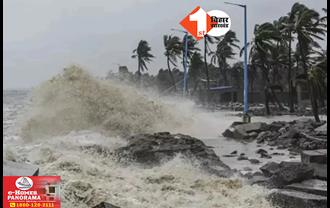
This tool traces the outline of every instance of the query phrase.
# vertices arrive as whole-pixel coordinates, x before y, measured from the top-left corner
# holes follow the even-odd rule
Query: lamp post
[[[247,55],[247,6],[242,4],[238,4],[227,2],[223,2],[226,4],[242,7],[244,10],[244,87],[243,98],[244,102],[243,117],[243,122],[250,122],[250,117],[248,114],[248,74]]]
[[[181,32],[185,34],[183,39],[184,41],[184,52],[183,61],[184,71],[183,88],[183,93],[184,97],[186,95],[187,87],[188,70],[187,66],[187,62],[188,58],[187,60],[188,50],[188,33],[186,31],[175,29],[171,29],[172,31],[176,31]]]

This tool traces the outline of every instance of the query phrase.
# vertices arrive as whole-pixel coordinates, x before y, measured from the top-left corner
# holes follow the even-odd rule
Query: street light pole
[[[224,2],[224,3],[241,7],[244,9],[244,83],[243,100],[244,104],[243,115],[243,121],[246,122],[250,122],[250,117],[248,114],[248,107],[249,109],[248,102],[248,73],[247,54],[247,6],[242,4],[237,4],[228,2]]]

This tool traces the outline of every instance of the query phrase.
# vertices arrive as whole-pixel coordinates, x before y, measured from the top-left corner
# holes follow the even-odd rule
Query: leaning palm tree
[[[293,90],[292,69],[292,43],[294,39],[293,35],[292,35],[294,27],[294,16],[296,8],[292,7],[291,11],[289,12],[287,16],[281,17],[278,21],[278,29],[281,33],[281,43],[283,43],[287,42],[288,43],[284,45],[288,48],[287,53],[287,66],[288,72],[287,77],[289,93],[289,110],[292,114],[294,111],[294,101]]]
[[[163,42],[165,47],[165,51],[164,55],[166,56],[167,60],[168,71],[172,81],[174,91],[176,91],[176,82],[174,78],[173,74],[171,70],[171,66],[170,65],[176,66],[178,56],[179,58],[182,51],[182,43],[179,38],[180,37],[168,35],[164,35],[163,38]]]
[[[234,51],[234,47],[235,48],[239,49],[240,48],[236,43],[240,42],[239,41],[236,37],[236,33],[232,31],[228,31],[223,37],[222,36],[218,42],[216,52],[210,52],[211,58],[211,62],[215,64],[218,64],[220,71],[220,73],[223,77],[225,86],[226,85],[228,85],[227,72],[226,66],[228,65],[227,63],[227,59],[233,59],[236,54]]]
[[[185,38],[187,38],[187,61],[186,59],[187,64],[189,64],[191,61],[192,57],[195,53],[200,51],[200,50],[197,46],[198,42],[190,35],[186,35],[188,36],[185,36],[182,42],[182,58],[183,56],[182,64],[184,69],[185,67],[184,63],[185,61],[184,59],[185,55]]]
[[[326,31],[326,25],[321,20],[319,13],[314,10],[308,8],[304,5],[297,3],[293,6],[298,5],[299,7],[295,14],[295,18],[294,33],[297,35],[300,60],[302,63],[304,73],[310,77],[311,72],[308,72],[308,69],[312,67],[311,55],[315,52],[314,48],[320,48],[319,44],[314,39],[322,40],[325,35]],[[317,96],[315,96],[313,92],[314,92],[312,79],[308,78],[308,84],[311,103],[314,116],[316,121],[320,121],[318,114]]]
[[[207,89],[209,92],[210,86],[210,81],[208,67],[207,59],[207,55],[211,52],[210,45],[211,44],[213,44],[215,40],[219,39],[208,35],[205,35],[204,38],[204,57],[205,71],[207,83]]]
[[[146,40],[141,40],[138,45],[136,49],[133,50],[133,53],[132,58],[137,58],[138,62],[138,69],[137,73],[139,78],[140,81],[141,79],[141,72],[148,70],[147,65],[147,63],[151,62],[154,57],[150,52],[151,50],[151,48]]]
[[[200,79],[201,77],[202,71],[204,64],[202,60],[202,56],[200,53],[196,52],[194,52],[190,60],[189,75],[190,79],[193,84],[193,88],[192,93],[193,95],[195,93],[199,84]]]
[[[254,33],[254,37],[252,41],[248,43],[247,47],[251,46],[250,47],[250,54],[249,58],[252,65],[261,69],[262,74],[265,81],[266,82],[265,87],[265,96],[266,114],[270,114],[268,98],[272,97],[278,105],[281,110],[283,107],[277,98],[275,92],[271,86],[271,82],[269,78],[270,68],[272,63],[270,59],[271,53],[274,49],[276,47],[275,42],[281,39],[279,31],[277,31],[273,24],[268,22],[263,24],[255,26]],[[244,49],[244,46],[241,51],[241,56]]]

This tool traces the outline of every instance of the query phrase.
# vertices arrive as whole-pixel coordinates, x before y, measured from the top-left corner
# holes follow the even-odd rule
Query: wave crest
[[[148,99],[132,87],[124,86],[112,80],[98,80],[90,75],[80,67],[75,65],[64,69],[63,73],[59,74],[35,89],[32,95],[32,104],[21,131],[23,138],[29,139],[50,136],[62,135],[72,131],[88,129],[98,130],[111,136],[125,136],[136,133],[147,133],[161,130],[171,126],[173,127],[179,125],[174,116],[167,107]]]

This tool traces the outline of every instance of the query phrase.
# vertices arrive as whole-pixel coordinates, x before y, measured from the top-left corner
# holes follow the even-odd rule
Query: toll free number
[[[31,207],[46,208],[50,208],[55,207],[55,204],[51,202],[40,203],[35,202],[31,203],[25,202],[10,202],[9,206],[10,208],[23,207]]]

